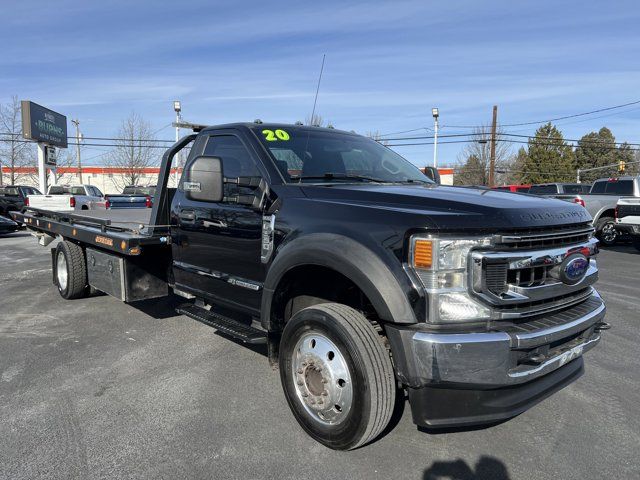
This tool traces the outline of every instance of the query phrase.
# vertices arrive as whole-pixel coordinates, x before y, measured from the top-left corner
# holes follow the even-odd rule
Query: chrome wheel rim
[[[611,222],[604,224],[602,231],[602,237],[604,241],[609,243],[614,241],[616,239],[617,235],[614,224]]]
[[[67,264],[65,256],[61,251],[57,256],[56,267],[56,272],[57,282],[59,287],[63,292],[67,288],[68,280],[68,275]]]
[[[319,333],[307,333],[299,339],[293,351],[292,360],[292,376],[298,399],[311,418],[324,425],[338,425],[346,419],[352,406],[353,396],[353,388],[351,374],[346,360],[343,354],[329,338]]]

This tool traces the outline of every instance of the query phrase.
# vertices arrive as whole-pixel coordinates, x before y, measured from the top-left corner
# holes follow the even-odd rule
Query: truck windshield
[[[306,182],[314,183],[337,182],[434,183],[415,166],[396,153],[371,139],[346,133],[321,130],[314,131],[312,127],[294,127],[270,128],[261,124],[255,132],[261,142],[271,154],[277,167],[287,182],[297,183]]]

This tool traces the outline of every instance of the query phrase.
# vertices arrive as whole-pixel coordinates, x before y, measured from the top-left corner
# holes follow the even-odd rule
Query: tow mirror
[[[441,184],[441,180],[439,172],[436,167],[424,167],[423,171],[424,175],[431,179],[432,180],[437,184]]]
[[[220,202],[223,198],[223,188],[224,180],[221,158],[212,156],[199,156],[190,164],[184,177],[185,179],[182,183],[182,188],[185,193],[186,197],[192,200],[208,202]]]

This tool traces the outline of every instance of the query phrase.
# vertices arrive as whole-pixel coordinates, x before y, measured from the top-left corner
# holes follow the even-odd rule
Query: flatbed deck
[[[168,228],[164,226],[155,226],[152,233],[148,233],[152,214],[151,209],[110,210],[94,210],[67,212],[58,212],[35,209],[30,209],[23,212],[12,212],[11,214],[15,221],[24,225],[30,230],[53,236],[59,236],[98,248],[115,252],[126,255],[140,255],[144,247],[168,245],[170,241]]]
[[[130,228],[142,225],[146,226],[150,224],[151,220],[151,208],[130,208],[132,209],[85,210],[73,212],[75,216],[101,220],[109,220],[112,226],[121,226],[124,228]]]

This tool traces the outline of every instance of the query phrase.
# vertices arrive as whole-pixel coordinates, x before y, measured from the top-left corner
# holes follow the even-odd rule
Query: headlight
[[[447,239],[416,235],[411,238],[410,263],[422,283],[425,290],[429,296],[428,321],[435,323],[465,322],[491,319],[491,313],[489,309],[468,295],[467,282],[468,273],[467,262],[471,249],[489,246],[491,242],[489,238]]]

